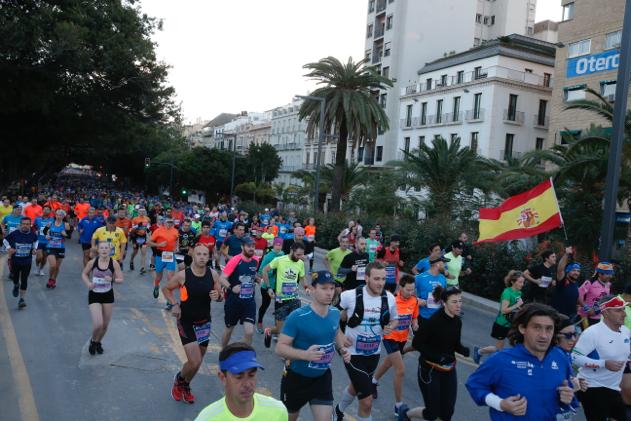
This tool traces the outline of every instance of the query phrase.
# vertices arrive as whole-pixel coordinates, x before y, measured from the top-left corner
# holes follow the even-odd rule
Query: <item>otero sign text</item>
[[[597,54],[572,58],[567,61],[567,69],[566,78],[572,78],[600,72],[612,71],[618,69],[620,58],[620,54],[619,50],[611,50]]]

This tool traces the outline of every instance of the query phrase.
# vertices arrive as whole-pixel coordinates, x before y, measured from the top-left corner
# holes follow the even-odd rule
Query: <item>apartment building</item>
[[[401,89],[417,82],[417,71],[428,62],[453,53],[464,51],[502,36],[514,33],[525,35],[534,33],[534,22],[537,0],[368,0],[365,51],[365,58],[383,75],[395,80],[393,88],[374,93],[389,117],[391,130],[381,131],[375,143],[368,145],[360,152],[364,163],[368,165],[379,165],[396,158],[396,152],[402,145],[397,144]],[[357,156],[361,156],[358,148]]]
[[[298,115],[302,100],[295,100],[290,103],[276,108],[272,110],[271,125],[270,144],[275,147],[279,155],[282,160],[282,164],[275,182],[286,184],[296,184],[300,181],[290,176],[292,173],[303,168],[303,156],[305,152],[305,141],[307,137],[306,131],[307,125],[306,121],[299,121]]]
[[[429,63],[419,70],[417,82],[401,89],[400,96],[399,113],[402,117],[398,123],[398,143],[401,147],[394,157],[401,160],[404,156],[403,150],[410,152],[418,148],[420,144],[430,144],[433,138],[440,136],[448,140],[460,137],[462,146],[469,146],[480,155],[499,160],[521,156],[524,152],[543,148],[548,134],[555,56],[555,44],[515,34],[486,43],[482,46]],[[383,152],[377,147],[377,158]]]
[[[590,88],[601,94],[611,102],[615,101],[616,81],[620,55],[619,49],[625,4],[625,0],[608,0],[605,5],[601,0],[562,0],[563,11],[562,20],[559,24],[559,39],[560,47],[557,52],[555,70],[555,84],[551,106],[552,118],[548,141],[549,145],[564,143],[565,135],[578,135],[592,125],[610,126],[609,122],[593,113],[580,110],[565,110],[566,102],[585,98],[596,99],[585,92],[585,88]]]

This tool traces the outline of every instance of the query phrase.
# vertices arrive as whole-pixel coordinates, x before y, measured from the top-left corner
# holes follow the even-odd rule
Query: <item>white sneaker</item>
[[[38,276],[44,276],[44,272],[43,269],[39,269]]]

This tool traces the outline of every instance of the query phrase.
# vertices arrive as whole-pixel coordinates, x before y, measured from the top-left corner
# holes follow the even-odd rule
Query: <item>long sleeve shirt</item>
[[[469,356],[469,349],[465,347],[461,344],[461,335],[462,321],[458,316],[452,317],[448,316],[444,309],[440,309],[431,316],[428,320],[421,323],[419,331],[415,336],[413,342],[413,347],[422,353],[420,359],[426,361],[441,365],[449,365],[455,363],[455,352],[465,356]]]

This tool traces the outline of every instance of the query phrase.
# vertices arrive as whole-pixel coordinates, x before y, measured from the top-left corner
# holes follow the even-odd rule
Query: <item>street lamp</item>
[[[234,189],[235,174],[236,158],[236,147],[237,135],[232,133],[228,134],[222,131],[220,134],[222,139],[230,137],[233,141],[233,148],[232,160],[230,194],[230,205],[232,206],[233,201]]]
[[[148,168],[151,166],[161,165],[165,165],[170,167],[169,192],[170,195],[172,198],[173,194],[173,171],[174,169],[179,171],[179,168],[175,165],[174,165],[172,161],[173,159],[171,156],[171,162],[150,162],[150,158],[145,158],[145,167]]]
[[[631,79],[631,0],[626,0],[621,42],[621,48],[616,87],[612,135],[609,154],[604,203],[603,219],[602,223],[599,254],[600,261],[609,260],[612,252],[617,198],[621,168],[621,158],[625,132],[625,123],[627,108],[627,96]]]
[[[324,97],[295,95],[297,98],[306,99],[320,102],[320,112],[318,144],[318,152],[316,162],[315,194],[314,201],[314,214],[317,214],[319,207],[320,169],[322,145],[325,138],[324,127],[326,99]]]

